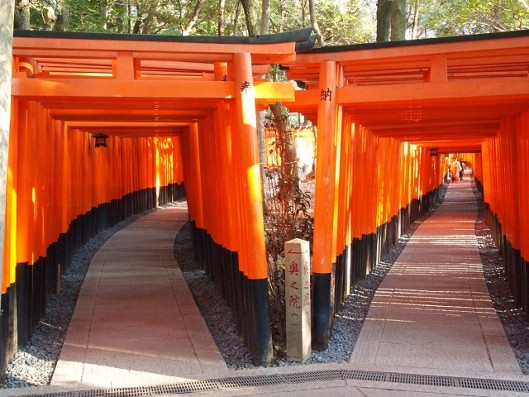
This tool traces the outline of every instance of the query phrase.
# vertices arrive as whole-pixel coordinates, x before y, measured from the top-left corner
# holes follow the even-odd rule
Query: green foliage
[[[310,19],[308,5],[308,0],[270,0],[270,33],[275,33],[290,30],[294,30],[310,26]]]
[[[59,30],[91,32],[138,33],[181,35],[190,20],[198,0],[31,0],[30,27],[35,30],[46,29],[45,17],[47,7],[53,9],[57,18],[54,29]],[[529,29],[529,12],[528,1],[516,0],[408,0],[408,38],[419,38],[452,36],[525,29]],[[375,41],[376,20],[376,0],[317,0],[315,4],[318,22],[327,45],[336,45],[371,42]],[[270,0],[270,34],[310,26],[308,0]],[[191,35],[217,35],[219,10],[219,0],[204,0],[198,18],[191,31]],[[224,0],[223,17],[224,35],[246,35],[244,14],[239,0]],[[261,2],[254,0],[259,18]],[[415,19],[416,23],[415,30],[413,24]]]
[[[348,1],[322,1],[317,3],[316,8],[321,31],[327,45],[342,45],[371,42],[375,40],[375,26],[371,7],[367,1],[350,0]]]
[[[529,10],[521,0],[491,0],[487,1],[479,0],[419,0],[419,18],[417,38],[428,37],[442,37],[517,30],[529,28]]]

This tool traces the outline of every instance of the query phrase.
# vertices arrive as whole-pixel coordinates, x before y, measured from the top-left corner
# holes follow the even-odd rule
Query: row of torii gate
[[[449,154],[463,156],[472,166],[478,185],[484,191],[488,220],[506,260],[506,270],[518,304],[528,312],[529,278],[526,261],[529,256],[529,214],[524,202],[529,174],[529,31],[467,37],[312,49],[311,30],[252,38],[195,38],[40,32],[2,32],[2,138],[0,152],[5,174],[1,202],[3,237],[2,293],[0,323],[2,374],[15,349],[29,338],[75,249],[102,229],[159,204],[187,196],[197,254],[234,311],[241,330],[257,364],[270,362],[272,355],[260,172],[256,128],[256,112],[279,100],[292,111],[301,112],[317,126],[316,192],[312,272],[313,348],[325,349],[333,316],[352,284],[369,272],[414,219],[432,206],[442,185]],[[263,77],[274,63],[283,66],[290,80],[299,80],[306,89],[296,90],[291,82],[272,82]],[[107,148],[95,147],[94,134],[108,135]],[[9,22],[11,13],[0,13]]]

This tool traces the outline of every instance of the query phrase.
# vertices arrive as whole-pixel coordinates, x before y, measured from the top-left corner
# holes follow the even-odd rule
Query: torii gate
[[[13,45],[12,114],[6,227],[6,240],[3,271],[3,295],[6,304],[3,341],[7,359],[19,343],[25,342],[44,309],[47,295],[55,289],[57,277],[67,268],[71,251],[102,227],[181,195],[184,181],[195,238],[203,263],[230,296],[246,341],[257,363],[270,362],[272,351],[268,307],[267,263],[265,254],[260,172],[256,128],[256,111],[278,101],[294,101],[294,86],[290,83],[269,81],[263,77],[271,64],[295,60],[297,45],[310,45],[311,28],[296,32],[252,38],[204,38],[39,32],[16,32]],[[109,138],[106,151],[94,146],[94,136],[101,132]]]
[[[326,348],[332,316],[348,293],[350,284],[377,263],[381,254],[387,250],[387,243],[406,230],[411,218],[428,209],[432,198],[441,183],[449,153],[468,153],[468,159],[474,164],[478,183],[485,183],[485,199],[495,223],[499,223],[496,239],[504,249],[511,286],[521,306],[529,309],[529,280],[525,260],[529,260],[529,220],[526,206],[518,206],[525,198],[518,185],[518,180],[527,181],[527,154],[523,143],[528,132],[526,124],[529,106],[529,31],[399,42],[317,48],[284,64],[289,78],[302,82],[306,90],[296,92],[296,103],[287,105],[290,110],[302,112],[318,125],[314,249],[314,313],[313,346]],[[501,180],[505,187],[500,187],[491,180]],[[482,148],[488,156],[482,159]],[[512,204],[501,205],[501,199]],[[414,148],[410,156],[410,142]]]
[[[526,158],[529,139],[529,48],[528,31],[471,37],[319,49],[296,55],[295,39],[271,43],[262,38],[239,42],[203,42],[198,39],[115,37],[103,35],[47,34],[27,33],[15,38],[14,65],[12,128],[17,139],[9,144],[11,174],[31,177],[8,180],[8,187],[2,304],[2,335],[6,359],[17,343],[12,327],[16,280],[48,280],[32,292],[32,313],[22,321],[22,340],[42,309],[39,304],[53,287],[54,264],[68,260],[61,254],[86,237],[79,230],[97,230],[93,219],[110,223],[175,196],[184,180],[196,241],[204,253],[203,260],[236,310],[247,341],[258,363],[270,360],[270,329],[267,318],[266,273],[255,130],[255,110],[279,99],[291,109],[301,111],[318,124],[318,145],[314,249],[315,345],[324,349],[329,335],[332,313],[349,291],[349,286],[375,266],[380,256],[416,216],[429,208],[442,181],[447,154],[468,152],[479,182],[483,185],[490,218],[497,224],[496,235],[507,255],[509,276],[522,306],[529,307],[529,274],[525,262],[529,256],[529,212],[522,204],[527,188],[515,182],[529,178],[529,168]],[[265,64],[280,63],[288,69],[289,77],[305,82],[309,89],[295,92],[289,83],[271,83],[260,79]],[[101,130],[110,136],[109,151],[95,150],[91,136]],[[42,167],[29,173],[28,160],[35,159]],[[59,202],[45,201],[51,190]],[[495,186],[494,180],[506,181],[504,186]],[[89,181],[95,189],[85,189]]]

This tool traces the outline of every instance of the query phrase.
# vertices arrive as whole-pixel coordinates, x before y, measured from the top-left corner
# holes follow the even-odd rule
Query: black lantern
[[[433,157],[437,157],[438,153],[438,148],[431,148],[430,151],[430,155]]]
[[[98,134],[93,134],[92,137],[95,138],[95,146],[96,148],[101,147],[107,147],[107,140],[108,136],[102,133],[96,133]]]

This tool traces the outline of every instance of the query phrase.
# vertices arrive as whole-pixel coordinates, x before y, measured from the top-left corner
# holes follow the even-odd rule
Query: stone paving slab
[[[131,387],[181,381],[227,372],[227,367],[200,314],[189,289],[175,260],[173,252],[174,237],[187,220],[187,208],[172,207],[157,210],[141,218],[112,236],[94,256],[87,272],[58,363],[51,382],[52,386],[71,386],[103,388]]]
[[[437,375],[468,376],[490,376],[521,375],[521,371],[493,307],[484,278],[474,228],[477,215],[477,207],[470,183],[450,184],[441,207],[420,225],[376,292],[349,364],[355,367],[382,371],[391,368],[407,373],[428,373],[434,370]]]

